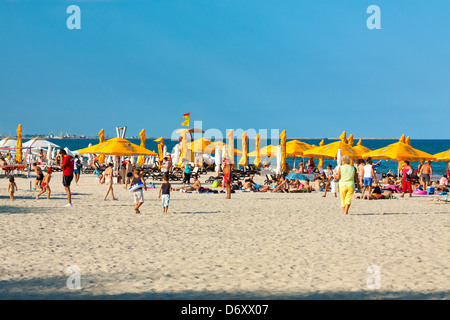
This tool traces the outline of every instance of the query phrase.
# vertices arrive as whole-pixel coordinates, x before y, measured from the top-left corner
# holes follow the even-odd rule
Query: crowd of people
[[[316,167],[313,159],[309,159],[306,165],[303,161],[298,164],[298,168],[292,169],[287,166],[284,174],[275,175],[263,185],[255,182],[253,174],[241,181],[232,181],[233,166],[226,158],[216,171],[218,175],[221,171],[223,175],[221,192],[226,193],[226,199],[230,199],[232,193],[238,190],[249,192],[298,193],[323,192],[323,198],[330,192],[337,198],[340,193],[341,205],[344,215],[348,214],[354,194],[360,192],[356,199],[372,200],[387,199],[395,199],[394,194],[400,194],[400,198],[409,193],[410,198],[416,190],[426,190],[432,186],[437,193],[449,191],[448,175],[443,175],[439,181],[432,182],[433,172],[431,161],[421,162],[415,171],[409,161],[402,162],[402,167],[398,176],[389,171],[382,179],[377,180],[377,171],[382,161],[375,163],[370,159],[360,160],[353,164],[349,157],[343,156],[341,166],[327,165],[326,169]],[[144,202],[143,190],[148,189],[141,169],[135,167],[129,158],[125,158],[120,163],[120,157],[116,157],[115,162],[102,165],[95,154],[90,164],[100,184],[106,184],[105,202],[110,194],[112,201],[119,200],[114,194],[114,179],[132,192],[136,214],[140,213],[139,209]],[[202,186],[196,174],[192,175],[193,167],[189,162],[183,162],[181,167],[173,166],[171,154],[161,159],[160,168],[163,177],[157,196],[162,199],[163,212],[167,213],[170,200],[170,191],[191,192],[206,192],[217,193],[217,191]],[[70,187],[73,180],[78,184],[83,164],[78,155],[72,156],[67,154],[65,150],[60,149],[55,160],[62,170],[63,176],[62,183],[67,196],[66,208],[72,206],[71,191]],[[34,190],[40,189],[35,199],[46,193],[48,200],[51,196],[50,184],[53,172],[51,168],[47,169],[45,175],[38,163],[33,163],[32,168],[36,175]],[[182,176],[182,185],[178,188],[173,188],[169,181],[169,177],[176,170],[181,170]],[[315,174],[312,182],[307,177],[300,180],[286,178],[287,173]],[[8,192],[12,201],[17,188],[13,175],[9,177]],[[262,168],[271,168],[266,159],[262,164]],[[5,157],[0,154],[0,165],[5,162]],[[191,186],[191,177],[193,182]]]

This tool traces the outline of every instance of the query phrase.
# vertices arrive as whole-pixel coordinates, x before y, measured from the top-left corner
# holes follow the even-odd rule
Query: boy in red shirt
[[[70,186],[72,179],[73,181],[74,163],[74,158],[66,153],[66,151],[60,148],[59,153],[62,159],[61,164],[61,168],[63,171],[63,185],[66,191],[68,200],[68,204],[65,205],[65,207],[72,207],[71,196]]]

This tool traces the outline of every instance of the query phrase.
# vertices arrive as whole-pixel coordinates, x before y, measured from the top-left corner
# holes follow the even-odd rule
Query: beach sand
[[[145,191],[140,215],[135,215],[132,195],[121,185],[114,185],[114,191],[120,201],[102,200],[107,186],[95,184],[94,175],[82,175],[78,187],[73,183],[73,208],[67,208],[61,173],[55,173],[51,182],[52,198],[49,202],[45,195],[39,200],[34,199],[38,191],[30,191],[30,179],[16,178],[19,190],[13,203],[7,193],[7,179],[0,178],[0,299],[391,299],[450,299],[450,205],[421,204],[434,201],[439,196],[422,196],[393,200],[354,200],[348,216],[342,216],[339,199],[330,193],[324,199],[321,192],[306,194],[259,193],[237,192],[228,201],[223,194],[203,194],[172,192],[168,214],[164,216],[156,189]],[[81,289],[70,289],[67,285],[70,266],[78,266]],[[263,182],[263,177],[255,176],[256,182]],[[380,286],[372,286],[374,277]],[[201,175],[200,181],[204,182],[207,176]]]

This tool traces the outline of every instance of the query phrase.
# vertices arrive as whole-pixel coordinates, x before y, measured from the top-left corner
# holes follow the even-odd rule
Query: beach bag
[[[211,187],[214,188],[215,188],[219,187],[220,183],[219,181],[215,181],[213,182]]]

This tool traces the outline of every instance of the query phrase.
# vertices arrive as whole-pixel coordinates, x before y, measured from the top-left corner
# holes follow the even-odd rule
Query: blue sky
[[[445,129],[449,122],[450,88],[450,39],[448,17],[450,6],[449,0],[413,1],[346,0],[338,1],[193,0],[141,1],[75,1],[0,0],[0,134],[14,134],[18,124],[22,123],[25,134],[70,132],[96,135],[103,127],[108,135],[115,135],[115,125],[127,125],[129,135],[136,135],[145,128],[147,136],[170,136],[173,130],[180,127],[183,113],[191,112],[192,120],[203,120],[203,129],[214,128],[221,130],[242,128],[287,130],[288,137],[338,137],[343,130],[357,137],[398,137],[404,133],[414,138],[450,138],[450,130]],[[81,10],[81,30],[70,30],[66,28],[67,6],[77,4]],[[381,8],[381,30],[370,30],[366,27],[367,7],[374,4]]]

